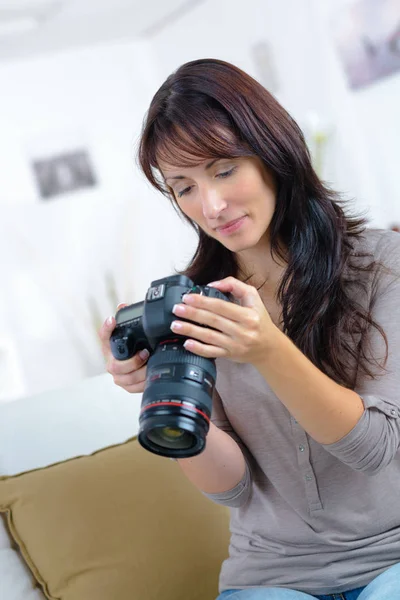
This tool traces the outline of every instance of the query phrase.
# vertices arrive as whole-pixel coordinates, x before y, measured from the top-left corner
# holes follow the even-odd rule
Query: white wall
[[[327,156],[329,163],[324,170],[324,178],[350,198],[355,198],[357,209],[368,211],[373,225],[385,227],[393,221],[400,221],[398,163],[400,131],[400,74],[394,75],[356,93],[349,90],[334,47],[330,19],[346,0],[283,0],[279,3],[272,0],[249,0],[243,5],[226,0],[208,0],[185,18],[154,39],[153,48],[162,78],[186,61],[198,58],[213,57],[233,62],[260,80],[251,53],[251,46],[257,41],[268,41],[271,45],[275,60],[280,86],[277,97],[305,130],[310,125],[309,113],[315,111],[328,129],[332,128],[333,132]]]
[[[310,0],[284,0],[278,3],[273,0],[247,0],[245,5],[225,0],[208,0],[199,6],[184,18],[157,36],[153,40],[153,50],[160,76],[166,76],[184,62],[200,58],[217,58],[232,62],[259,79],[259,75],[252,56],[252,46],[258,41],[266,41],[271,44],[280,86],[278,96],[285,107],[299,117],[303,116],[311,107],[319,108],[325,101],[325,89],[320,85],[319,74],[319,65],[316,57],[312,27],[310,32],[310,19],[312,15]]]
[[[135,149],[144,114],[157,81],[154,72],[150,46],[143,42],[96,46],[32,60],[0,65],[0,126],[0,249],[2,281],[0,288],[0,400],[62,386],[75,380],[102,372],[104,368],[96,333],[100,320],[115,312],[116,302],[141,301],[151,279],[167,275],[179,261],[191,237],[189,230],[181,224],[165,200],[151,190],[135,166]],[[61,196],[49,201],[40,201],[31,170],[30,159],[45,151],[51,153],[83,146],[89,150],[100,184],[87,191]],[[112,273],[116,283],[116,298],[108,298],[105,283],[106,273]],[[96,301],[99,320],[94,325],[92,301]]]
[[[342,170],[351,186],[351,191],[366,205],[371,206],[372,213],[378,223],[383,226],[400,221],[400,186],[398,172],[399,142],[400,136],[400,76],[398,72],[354,92],[349,88],[333,42],[332,29],[333,19],[349,0],[327,0],[323,2],[312,0],[316,18],[316,42],[321,62],[324,67],[324,82],[327,92],[332,120],[335,124],[337,135],[336,167],[338,178]]]

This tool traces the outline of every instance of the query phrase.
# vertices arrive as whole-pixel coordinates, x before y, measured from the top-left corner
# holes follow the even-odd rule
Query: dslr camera
[[[174,305],[181,302],[183,295],[195,293],[228,301],[233,301],[231,295],[227,295],[212,287],[196,285],[188,277],[181,275],[174,275],[152,282],[144,301],[121,308],[116,315],[116,326],[111,335],[110,341],[112,354],[117,360],[127,360],[143,349],[147,349],[150,354],[147,366],[147,376],[143,395],[139,420],[139,443],[146,449],[156,454],[174,458],[185,458],[195,456],[203,451],[211,417],[212,399],[216,378],[215,360],[201,357],[188,351],[183,347],[186,337],[172,332],[170,328],[172,321],[176,318],[172,311]]]

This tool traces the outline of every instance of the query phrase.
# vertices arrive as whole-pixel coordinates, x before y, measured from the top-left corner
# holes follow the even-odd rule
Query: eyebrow
[[[164,180],[167,181],[170,179],[175,180],[179,180],[186,179],[186,176],[178,175],[177,176],[169,177],[168,177]],[[207,170],[211,168],[218,160],[221,160],[221,158],[217,158],[213,160],[205,166],[205,170]]]

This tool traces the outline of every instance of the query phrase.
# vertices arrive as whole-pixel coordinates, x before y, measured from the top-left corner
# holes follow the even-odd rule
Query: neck
[[[240,271],[240,278],[258,289],[261,295],[275,296],[280,282],[286,267],[286,263],[281,259],[276,256],[272,257],[270,245],[269,247],[257,248],[251,248],[238,253],[238,260]]]

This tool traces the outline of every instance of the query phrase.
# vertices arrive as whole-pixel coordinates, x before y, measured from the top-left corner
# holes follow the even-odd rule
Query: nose
[[[206,187],[201,190],[201,195],[202,211],[204,216],[207,220],[212,221],[218,218],[221,213],[227,206],[227,202],[219,192],[213,187]]]

